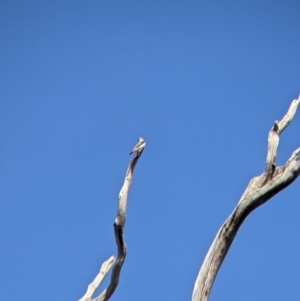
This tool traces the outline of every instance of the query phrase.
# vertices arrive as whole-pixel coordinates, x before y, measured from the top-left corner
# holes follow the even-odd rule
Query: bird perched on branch
[[[146,144],[146,143],[142,137],[139,137],[138,140],[138,142],[133,148],[129,155],[131,155],[131,154],[136,152],[137,153],[143,150]]]

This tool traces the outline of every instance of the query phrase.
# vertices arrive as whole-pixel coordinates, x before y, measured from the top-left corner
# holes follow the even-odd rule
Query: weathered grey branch
[[[281,121],[276,121],[268,136],[268,145],[266,167],[263,174],[254,178],[250,181],[237,206],[226,220],[219,230],[207,254],[201,267],[195,283],[192,297],[192,301],[206,301],[210,293],[214,280],[223,261],[240,227],[245,219],[254,209],[263,204],[292,183],[300,174],[300,161],[299,163],[300,148],[294,151],[284,166],[276,167],[276,159],[277,149],[279,142],[279,136],[291,121],[295,114],[300,101],[300,95],[297,99],[293,100],[288,111]]]
[[[143,152],[144,147],[137,151],[131,160],[127,169],[123,185],[120,191],[118,199],[118,203],[117,214],[116,218],[114,222],[114,231],[117,248],[117,257],[116,261],[113,255],[108,260],[104,262],[99,272],[91,284],[89,285],[86,294],[78,301],[107,301],[112,295],[117,287],[119,280],[121,269],[125,260],[126,254],[126,245],[123,236],[123,232],[125,224],[126,214],[127,199],[128,193],[132,179],[134,169],[139,159]],[[114,265],[112,270],[110,283],[107,288],[103,290],[99,296],[93,299],[91,298],[109,271],[114,262]]]
[[[278,124],[276,120],[275,123],[268,135],[268,142],[267,155],[265,171],[265,183],[272,177],[276,167],[276,162],[277,150],[279,143]]]
[[[91,300],[92,296],[95,291],[99,286],[102,282],[109,271],[115,260],[114,256],[111,256],[110,258],[103,263],[101,267],[99,272],[91,284],[89,285],[85,295],[78,301],[80,301]]]

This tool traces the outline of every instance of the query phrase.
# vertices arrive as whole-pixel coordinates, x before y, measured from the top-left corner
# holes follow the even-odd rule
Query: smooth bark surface
[[[276,158],[279,141],[279,136],[292,120],[295,114],[300,101],[300,95],[297,99],[293,100],[285,116],[279,121],[275,121],[269,133],[268,138],[267,158],[266,163],[265,170],[263,174],[252,179],[246,189],[234,210],[226,220],[219,230],[207,254],[201,267],[195,283],[192,297],[192,301],[207,301],[215,278],[222,263],[241,225],[246,218],[253,210],[266,202],[279,192],[292,183],[300,175],[300,161],[299,163],[300,148],[294,151],[284,166],[276,167]]]

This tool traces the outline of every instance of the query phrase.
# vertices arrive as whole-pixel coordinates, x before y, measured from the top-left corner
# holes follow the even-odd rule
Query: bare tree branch
[[[279,143],[278,124],[276,120],[274,124],[268,135],[268,142],[267,155],[265,171],[265,183],[272,177],[276,167],[276,162],[277,150]]]
[[[278,134],[281,134],[292,120],[297,110],[297,108],[300,102],[299,97],[300,99],[300,95],[299,94],[298,99],[294,99],[291,104],[289,108],[287,113],[286,114],[282,119],[282,120],[278,122]]]
[[[99,286],[102,282],[109,271],[111,267],[115,261],[114,256],[111,256],[108,260],[103,263],[101,267],[99,272],[96,277],[90,285],[89,285],[86,293],[79,301],[91,300],[92,296],[95,291]]]
[[[127,199],[128,193],[132,179],[134,169],[139,159],[143,152],[145,146],[145,142],[142,147],[140,147],[131,160],[127,169],[123,185],[120,191],[118,199],[118,203],[117,214],[114,224],[114,231],[117,248],[117,260],[112,256],[106,261],[103,264],[99,272],[91,284],[89,285],[86,294],[78,301],[107,301],[112,295],[117,287],[122,267],[126,257],[126,245],[123,236],[123,232],[125,224],[126,214]],[[112,271],[110,283],[107,288],[103,290],[99,296],[93,299],[91,298],[109,271],[114,262],[114,265]]]
[[[276,167],[276,161],[277,149],[279,142],[279,136],[291,121],[295,114],[300,101],[300,95],[297,99],[293,100],[288,111],[281,121],[276,121],[270,131],[268,137],[268,144],[266,166],[265,170],[263,174],[252,179],[249,183],[238,204],[219,230],[207,254],[201,267],[195,283],[192,297],[192,301],[206,301],[210,293],[214,280],[223,261],[239,229],[243,222],[250,213],[259,206],[265,203],[275,195],[288,186],[300,175],[300,164],[299,160],[300,152],[300,148],[294,151],[284,166]]]

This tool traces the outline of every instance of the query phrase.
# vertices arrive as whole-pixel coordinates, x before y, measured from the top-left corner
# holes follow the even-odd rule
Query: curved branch
[[[294,151],[284,166],[276,167],[276,161],[277,149],[279,142],[279,136],[291,121],[295,114],[300,101],[300,95],[297,99],[293,100],[288,111],[281,121],[276,121],[268,136],[268,145],[266,167],[263,174],[252,179],[249,183],[238,204],[219,230],[207,254],[201,267],[195,283],[192,297],[192,301],[206,301],[210,293],[214,280],[223,261],[241,225],[248,215],[255,209],[266,202],[282,190],[291,184],[300,174],[300,161],[299,163],[300,148]]]
[[[78,301],[107,301],[112,295],[117,287],[122,267],[126,257],[126,245],[124,241],[123,234],[125,223],[126,215],[127,199],[128,193],[133,176],[133,172],[138,161],[143,152],[146,143],[144,143],[143,147],[137,151],[131,160],[127,169],[123,185],[120,191],[118,199],[118,203],[117,214],[116,218],[114,222],[114,231],[117,248],[117,260],[112,256],[106,261],[103,264],[98,274],[92,283],[88,287],[86,294]],[[92,297],[96,290],[99,286],[109,271],[114,262],[115,263],[113,267],[111,276],[110,283],[107,288],[103,290],[99,296],[94,299]]]

